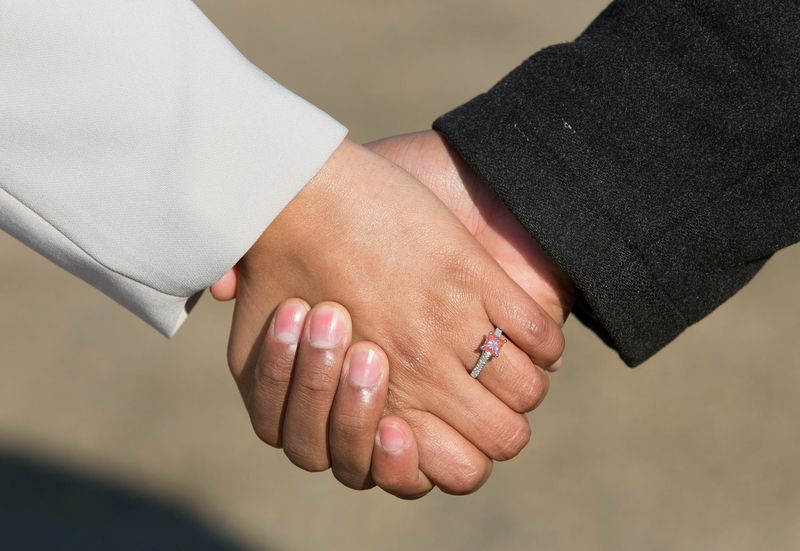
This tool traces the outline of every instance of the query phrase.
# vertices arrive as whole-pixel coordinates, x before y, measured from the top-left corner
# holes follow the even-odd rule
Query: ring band
[[[488,334],[480,348],[482,354],[470,374],[472,378],[477,379],[483,369],[492,358],[499,357],[501,348],[507,341],[502,338],[502,329],[496,328],[493,333]]]

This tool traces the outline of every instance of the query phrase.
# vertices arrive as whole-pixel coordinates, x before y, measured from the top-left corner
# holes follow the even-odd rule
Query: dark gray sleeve
[[[744,286],[774,252],[800,240],[800,3],[796,0],[619,0],[611,4],[576,41],[544,49],[527,60],[491,90],[438,119],[433,125],[473,168],[482,175],[516,217],[571,277],[582,293],[574,312],[618,352],[629,366],[641,363]]]

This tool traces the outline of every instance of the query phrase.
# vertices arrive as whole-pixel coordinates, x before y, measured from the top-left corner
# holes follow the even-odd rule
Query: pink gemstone
[[[500,350],[506,341],[490,332],[490,334],[486,338],[484,342],[480,348],[481,351],[488,352],[494,357],[498,357],[500,353]]]

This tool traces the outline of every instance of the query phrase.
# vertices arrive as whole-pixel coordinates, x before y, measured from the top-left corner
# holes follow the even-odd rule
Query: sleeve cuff
[[[553,114],[543,113],[538,121],[523,128],[515,120],[515,108],[498,104],[502,99],[485,94],[437,120],[434,126],[473,169],[485,179],[512,213],[569,276],[582,294],[574,313],[618,352],[628,366],[638,365],[662,348],[685,329],[688,323],[650,272],[644,260],[597,207],[600,203],[590,190],[606,176],[585,159],[571,157],[574,147],[567,144],[572,138],[568,122]],[[481,117],[476,113],[507,113],[505,118]],[[581,166],[587,170],[573,170],[571,166]]]
[[[3,214],[5,229],[14,237],[32,249],[46,256],[60,267],[84,280],[135,314],[167,337],[172,337],[183,323],[201,295],[202,291],[187,297],[169,295],[135,281],[121,274],[116,273],[99,263],[33,211],[23,205],[4,190],[0,189],[0,210]]]
[[[0,225],[49,258],[95,286],[168,336],[176,332],[199,292],[211,285],[241,258],[283,208],[320,169],[346,136],[346,129],[334,119],[276,83],[242,55],[191,1],[135,2],[124,0],[86,0],[79,9],[69,0],[51,0],[43,10],[40,2],[12,2],[0,20],[0,187],[12,216],[1,210]]]

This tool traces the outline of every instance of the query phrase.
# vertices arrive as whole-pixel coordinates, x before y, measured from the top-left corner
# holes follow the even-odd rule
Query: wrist
[[[457,178],[462,182],[471,203],[478,212],[472,217],[476,219],[485,219],[487,225],[497,225],[493,230],[502,235],[514,247],[519,249],[532,265],[536,265],[539,276],[546,274],[557,297],[565,319],[575,302],[578,291],[573,281],[531,234],[527,231],[500,198],[487,180],[477,173],[444,138],[440,133],[432,130],[427,132],[426,140],[440,151],[441,165],[450,173],[449,178]],[[479,228],[472,228],[476,233]]]

